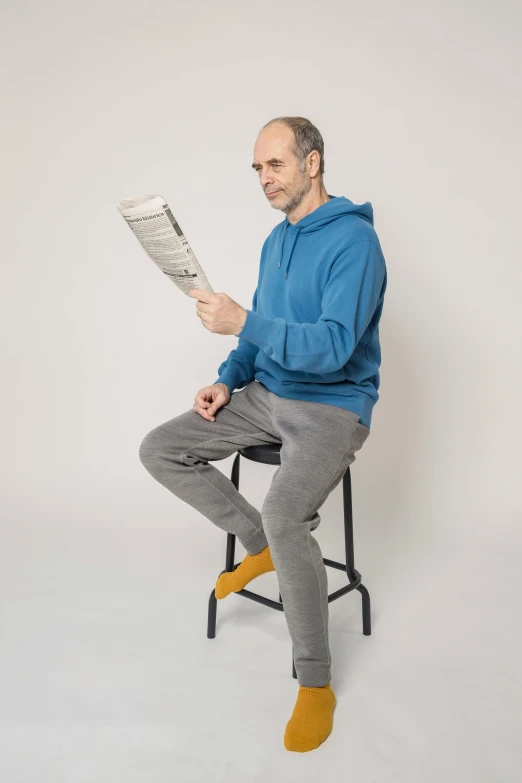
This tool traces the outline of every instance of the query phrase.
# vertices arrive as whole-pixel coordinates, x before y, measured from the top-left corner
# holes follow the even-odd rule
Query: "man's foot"
[[[215,595],[217,599],[221,599],[233,592],[237,592],[241,590],[252,580],[256,577],[264,573],[275,570],[269,548],[268,546],[260,552],[254,555],[247,554],[235,571],[222,573],[216,582]]]
[[[292,716],[286,727],[284,738],[284,745],[287,750],[305,752],[316,748],[331,734],[333,723],[333,713],[336,703],[336,698],[330,684],[323,687],[310,687],[300,686],[296,703]]]

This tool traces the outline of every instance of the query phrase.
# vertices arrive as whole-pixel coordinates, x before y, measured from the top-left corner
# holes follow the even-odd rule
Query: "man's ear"
[[[320,157],[319,153],[314,149],[309,155],[308,162],[308,170],[311,177],[314,177],[318,175],[320,168]]]

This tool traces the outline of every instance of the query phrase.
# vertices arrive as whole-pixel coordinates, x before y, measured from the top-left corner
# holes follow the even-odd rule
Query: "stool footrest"
[[[284,612],[283,603],[265,597],[246,589],[239,590],[234,593],[243,596],[264,605]],[[328,595],[328,604],[349,592],[355,589],[360,585],[362,578],[360,573],[355,569],[349,584]],[[329,559],[323,558],[324,564],[346,572],[346,565]],[[234,565],[232,571],[236,570],[241,563],[241,561]],[[225,568],[220,575],[226,572]]]
[[[275,601],[250,591],[246,589],[242,589],[241,591],[236,591],[235,594],[243,596],[264,605],[278,610],[283,612],[283,606],[282,602]]]

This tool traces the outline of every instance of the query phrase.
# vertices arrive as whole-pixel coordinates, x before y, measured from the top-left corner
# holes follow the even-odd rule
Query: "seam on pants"
[[[331,668],[331,653],[330,653],[327,635],[327,625],[324,614],[323,601],[320,599],[321,612],[323,623],[323,630],[326,648],[328,652],[329,662],[328,664]],[[313,565],[317,580],[320,598],[321,598],[321,587],[316,565],[310,548],[310,538],[308,537],[307,541],[309,554]],[[337,473],[339,466],[343,461],[351,447],[350,445],[343,453],[339,460],[335,469],[330,478],[329,483]],[[323,489],[317,496],[317,500],[312,504],[312,508],[315,508],[316,503],[320,499]],[[310,529],[308,532],[308,536],[312,535]],[[355,427],[352,433],[355,432]],[[327,592],[328,594],[328,587]]]
[[[249,524],[253,528],[254,532],[259,534],[260,531],[256,527],[248,517],[233,503],[231,498],[229,498],[221,492],[221,490],[206,479],[198,470],[198,466],[192,466],[201,479],[210,486],[217,490],[219,494],[229,502],[233,507]],[[261,526],[261,533],[263,529]],[[247,540],[251,537],[249,536],[246,540]]]
[[[321,592],[321,587],[316,565],[311,551],[310,544],[310,537],[311,533],[309,530],[308,535],[308,539],[307,541],[309,554],[313,565],[318,585],[320,600],[321,613],[323,622],[323,630],[325,643],[325,647],[328,653],[328,666],[331,667],[331,653],[330,653],[327,635],[327,625],[324,614],[323,606],[323,602]],[[328,587],[327,590],[328,593]]]
[[[223,435],[215,438],[212,438],[206,441],[198,442],[193,443],[187,447],[187,449],[179,454],[179,460],[183,463],[182,458],[184,454],[188,454],[193,447],[207,446],[207,445],[224,440],[235,444],[238,439],[248,437],[256,437],[259,435],[270,435],[263,430],[259,430],[254,433],[244,433],[240,435],[229,437]],[[239,447],[243,447],[242,442]],[[227,457],[222,457],[221,459],[225,459]]]
[[[274,422],[275,406],[277,398],[277,395],[276,395],[272,393],[273,395],[271,411],[271,419],[272,427],[273,431],[277,433],[277,435],[282,442],[282,438],[280,438],[280,436],[279,432],[276,427]]]
[[[249,524],[253,528],[253,532],[258,534],[264,531],[261,524],[261,531],[260,531],[244,513],[241,509],[236,506],[231,498],[227,497],[219,488],[207,480],[198,470],[198,465],[186,465],[181,458],[183,454],[188,453],[192,446],[189,446],[187,450],[179,455],[181,463],[194,470],[195,470],[199,477],[204,480],[207,484],[217,491],[223,498],[228,501],[231,505]],[[223,435],[200,443],[192,444],[196,446],[207,445],[223,439]],[[245,434],[226,439],[230,442],[234,442],[239,438],[244,439]],[[255,433],[248,433],[248,437],[255,437],[260,434],[267,434],[260,430]]]
[[[350,450],[352,443],[342,454],[334,470],[331,474],[327,483],[328,487],[336,473],[337,474],[339,467],[343,461]],[[321,497],[321,496],[324,491],[324,486],[315,497],[313,502],[311,505],[314,509],[316,504]],[[352,436],[355,431],[355,426],[351,434]]]

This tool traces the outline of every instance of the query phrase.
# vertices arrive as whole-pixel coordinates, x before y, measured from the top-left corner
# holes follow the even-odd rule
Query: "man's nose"
[[[260,176],[260,183],[264,190],[266,186],[266,185],[274,182],[274,180],[272,176],[271,177],[268,171],[267,170],[264,174],[263,171]]]

